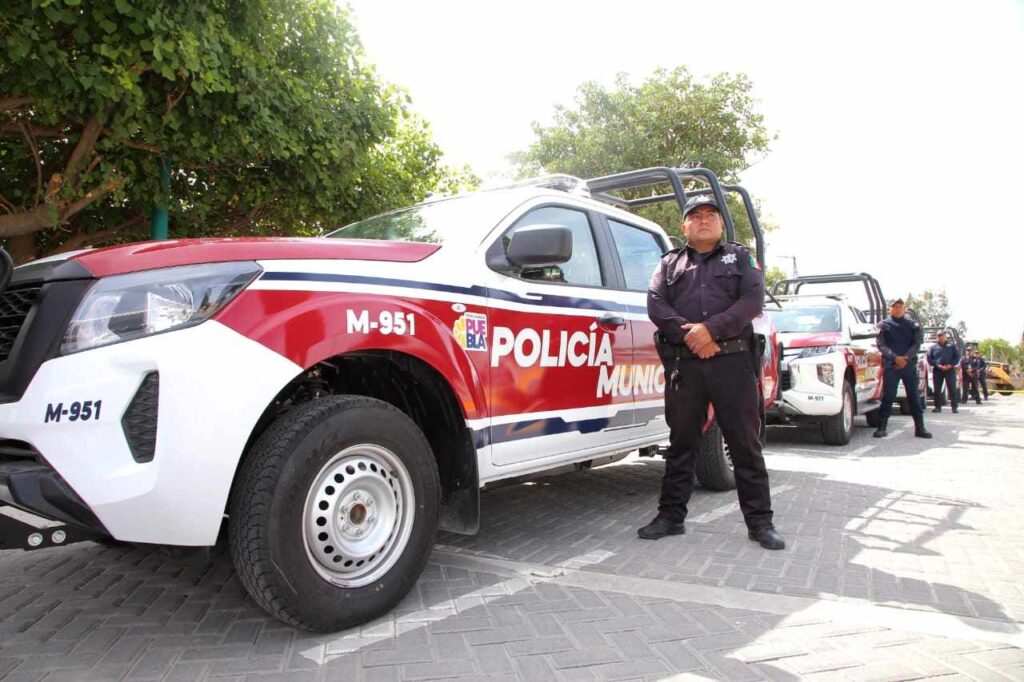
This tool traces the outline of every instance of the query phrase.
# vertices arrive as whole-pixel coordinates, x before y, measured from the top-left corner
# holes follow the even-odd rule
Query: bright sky
[[[742,183],[763,202],[766,217],[780,226],[768,241],[767,262],[790,272],[794,255],[800,274],[867,271],[879,278],[886,296],[946,288],[955,319],[966,320],[969,338],[1001,337],[1019,343],[1024,327],[1021,277],[1024,272],[1024,219],[1014,203],[1024,185],[1024,4],[1020,0],[837,2],[650,1],[645,3],[515,0],[499,3],[476,0],[349,0],[368,57],[385,79],[405,87],[452,164],[468,163],[479,176],[492,177],[508,172],[507,154],[530,145],[532,121],[549,122],[555,103],[570,104],[577,86],[588,79],[610,84],[617,71],[643,78],[659,67],[688,66],[698,77],[725,71],[746,73],[752,79],[768,128],[779,135],[767,156],[743,174]]]

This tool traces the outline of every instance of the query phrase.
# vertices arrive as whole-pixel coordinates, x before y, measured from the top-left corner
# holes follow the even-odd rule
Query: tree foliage
[[[947,327],[950,317],[949,302],[945,289],[937,291],[925,290],[919,294],[908,294],[905,300],[907,307],[915,310],[923,326]],[[966,332],[966,325],[964,325],[962,332]]]
[[[766,269],[764,273],[765,285],[767,291],[771,291],[775,284],[790,277],[786,272],[777,266],[771,266]]]
[[[654,166],[701,167],[712,169],[723,182],[733,184],[756,157],[767,153],[771,139],[751,94],[752,84],[744,74],[717,74],[704,83],[694,78],[684,66],[669,70],[660,69],[636,86],[625,73],[618,75],[611,89],[590,81],[579,86],[573,106],[556,106],[551,126],[533,123],[534,141],[528,149],[512,156],[522,176],[558,172],[586,178]],[[679,225],[679,209],[673,205],[657,205],[637,211],[674,233]],[[730,200],[730,212],[734,217],[740,238],[749,242],[752,234],[741,203]],[[664,186],[658,193],[670,191]]]
[[[1015,346],[1004,339],[998,338],[987,338],[977,342],[976,346],[983,356],[987,359],[1002,362],[1009,363],[1015,368],[1019,370],[1024,364],[1024,342]]]
[[[169,206],[173,236],[221,234],[307,234],[422,198],[425,192],[460,180],[444,169],[426,124],[410,112],[407,96],[381,82],[363,60],[361,46],[346,11],[332,0],[207,0],[203,2],[30,0],[5,3],[0,16],[0,234],[21,260],[50,251],[146,235],[146,223],[155,201]],[[163,157],[173,170],[170,196],[162,192],[157,168]]]

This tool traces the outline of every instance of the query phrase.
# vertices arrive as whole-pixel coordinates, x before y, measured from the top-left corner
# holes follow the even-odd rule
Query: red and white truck
[[[210,239],[151,242],[64,254],[17,268],[0,297],[0,534],[0,546],[34,549],[95,537],[201,552],[226,536],[239,577],[258,604],[277,619],[311,630],[330,631],[365,622],[389,610],[414,584],[427,560],[438,528],[472,534],[478,527],[480,489],[489,483],[655,447],[667,438],[662,396],[666,382],[645,308],[649,275],[670,243],[663,229],[631,212],[628,189],[665,182],[675,189],[670,200],[685,202],[681,181],[703,180],[721,201],[723,190],[709,171],[660,168],[574,182],[569,179],[435,200],[361,221],[318,239]],[[732,487],[731,470],[718,438],[698,468],[709,487]],[[766,360],[773,402],[775,361]]]

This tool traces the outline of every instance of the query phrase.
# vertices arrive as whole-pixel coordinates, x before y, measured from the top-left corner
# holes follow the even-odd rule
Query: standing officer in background
[[[640,538],[656,540],[667,535],[683,534],[687,505],[692,492],[695,459],[709,402],[714,406],[717,422],[730,449],[740,504],[750,539],[767,549],[784,549],[785,539],[774,529],[768,478],[760,441],[762,400],[759,386],[760,360],[754,353],[752,320],[762,312],[765,292],[763,274],[750,252],[741,245],[721,241],[724,224],[719,205],[712,196],[697,196],[686,203],[681,224],[688,246],[664,254],[653,276],[648,293],[648,315],[659,329],[658,348],[666,368],[665,412],[670,434],[658,514],[652,522],[638,530]]]
[[[933,392],[935,400],[933,411],[937,413],[941,412],[944,400],[943,391],[943,383],[945,383],[951,405],[951,410],[954,414],[958,412],[959,395],[956,383],[956,375],[959,371],[960,355],[959,351],[955,345],[948,342],[948,334],[944,331],[939,331],[937,335],[937,343],[928,350],[928,363],[932,368],[933,378]]]
[[[979,350],[975,347],[974,352],[976,376],[978,385],[981,389],[985,401],[989,401],[989,394],[987,384],[987,362]]]
[[[973,374],[971,352],[971,348],[966,348],[960,363],[961,375],[961,404],[966,404],[969,399],[971,384],[973,380]]]
[[[979,388],[980,381],[979,376],[980,367],[978,362],[979,358],[977,349],[972,348],[967,351],[968,356],[967,361],[967,366],[965,370],[966,376],[966,381],[964,395],[964,402],[968,402],[969,398],[973,398],[978,405],[982,404]]]
[[[903,382],[907,399],[915,425],[915,436],[922,438],[933,438],[925,428],[918,385],[917,366],[918,349],[923,341],[923,331],[919,323],[911,321],[905,317],[906,307],[904,302],[900,297],[890,302],[890,317],[881,322],[876,344],[883,356],[884,364],[882,404],[879,410],[881,424],[872,435],[876,438],[887,437],[887,424],[898,388],[899,382]]]

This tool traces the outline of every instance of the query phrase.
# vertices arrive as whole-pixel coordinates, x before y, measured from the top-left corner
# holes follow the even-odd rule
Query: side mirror
[[[862,339],[873,338],[877,336],[878,332],[876,325],[869,323],[855,323],[851,325],[851,337],[854,339]]]
[[[676,235],[669,235],[669,241],[671,245],[672,249],[676,249],[685,247],[686,243],[682,238]]]
[[[9,254],[4,249],[0,248],[0,293],[6,290],[12,276],[14,267],[13,262]]]
[[[506,252],[507,260],[520,267],[545,267],[557,265],[569,261],[572,255],[573,238],[571,230],[567,227],[559,225],[533,225],[518,229],[513,233]]]

